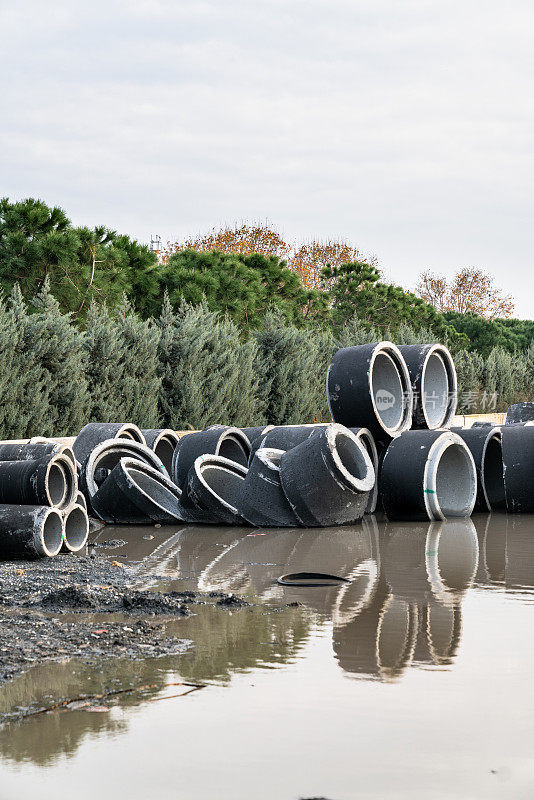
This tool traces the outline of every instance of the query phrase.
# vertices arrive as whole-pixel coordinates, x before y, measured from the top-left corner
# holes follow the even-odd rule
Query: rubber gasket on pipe
[[[284,492],[301,525],[309,527],[322,527],[349,524],[361,518],[365,512],[371,492],[375,483],[375,473],[368,453],[361,441],[348,428],[335,423],[323,427],[299,445],[284,453],[280,461],[280,477]]]
[[[242,524],[237,505],[239,493],[248,471],[246,466],[224,457],[212,455],[202,455],[197,458],[190,469],[181,499],[181,511],[186,521],[210,522],[232,524]],[[188,518],[188,508],[191,512],[193,518]]]
[[[385,453],[379,475],[379,493],[384,510],[388,518],[407,521],[440,520],[450,517],[465,517],[471,515],[476,501],[477,489],[476,467],[471,452],[461,437],[450,431],[415,430],[402,433],[391,442]]]
[[[457,402],[457,377],[454,362],[448,348],[441,344],[425,344],[421,345],[403,345],[398,348],[407,366],[414,394],[412,429],[436,429],[449,427],[456,412]]]
[[[412,420],[413,392],[407,367],[398,348],[392,342],[384,341],[379,343],[343,348],[337,351],[328,370],[326,382],[328,404],[333,420],[347,427],[367,427],[378,441],[390,439],[399,433],[409,429]]]
[[[473,457],[477,472],[478,483],[477,498],[474,511],[506,510],[506,502],[502,451],[501,432],[501,427],[479,426],[468,428],[452,428],[451,430],[462,438],[468,447]]]
[[[221,456],[245,467],[247,466],[250,454],[250,444],[248,439],[239,428],[231,427],[214,427],[203,431],[195,432],[182,436],[175,450],[173,460],[173,480],[181,489],[188,478],[189,471],[199,456],[206,455]]]
[[[63,524],[60,512],[55,508],[39,505],[22,505],[0,504],[0,528],[2,532],[0,539],[0,560],[23,559],[32,560],[47,557],[53,557],[59,553],[63,542]]]

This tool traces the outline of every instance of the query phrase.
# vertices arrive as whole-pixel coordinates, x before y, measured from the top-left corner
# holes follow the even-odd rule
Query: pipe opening
[[[245,476],[221,466],[209,465],[201,466],[201,474],[204,481],[210,490],[229,505],[235,508],[235,499],[245,477]]]
[[[65,526],[64,533],[65,543],[68,549],[74,552],[81,550],[86,543],[89,531],[89,526],[88,519],[82,508],[75,506],[71,510],[67,515],[65,519]]]
[[[385,352],[379,352],[373,362],[371,376],[371,389],[376,412],[385,427],[394,430],[402,423],[405,402],[402,381],[399,371],[392,358]]]
[[[229,435],[222,440],[219,448],[218,455],[226,458],[245,467],[248,466],[249,452],[247,452],[245,445],[235,437],[233,435]]]
[[[67,478],[65,470],[58,463],[52,463],[49,468],[47,479],[47,492],[52,506],[59,506],[64,502],[67,492]]]
[[[129,477],[133,480],[137,487],[157,505],[162,508],[172,516],[177,517],[177,511],[178,497],[172,493],[170,489],[164,485],[154,477],[134,467],[127,467],[126,471]]]
[[[172,463],[175,446],[170,440],[163,436],[157,443],[154,450],[155,454],[159,457],[170,476],[172,473]]]
[[[427,360],[422,378],[422,396],[420,400],[423,406],[423,411],[430,429],[435,429],[441,427],[447,414],[449,401],[449,379],[445,362],[439,353],[433,351]]]
[[[342,464],[350,475],[357,480],[364,480],[368,474],[368,463],[362,450],[363,442],[361,447],[352,439],[345,434],[341,433],[337,433],[335,441],[335,445]]]
[[[43,548],[47,556],[54,556],[58,554],[61,548],[63,540],[63,529],[61,517],[58,513],[53,511],[46,516],[42,526],[41,537]]]
[[[505,506],[505,490],[501,441],[499,435],[494,435],[489,440],[487,444],[484,456],[482,469],[485,493],[490,509],[497,508]]]
[[[436,495],[439,506],[444,516],[465,516],[470,514],[476,489],[476,482],[469,453],[463,445],[452,443],[443,451],[436,468]]]

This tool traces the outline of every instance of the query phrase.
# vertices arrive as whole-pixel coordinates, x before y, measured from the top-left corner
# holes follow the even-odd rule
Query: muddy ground
[[[166,621],[189,615],[195,606],[209,602],[229,609],[249,605],[235,596],[216,593],[138,591],[133,585],[133,570],[119,562],[103,558],[95,548],[91,548],[86,556],[61,555],[51,559],[33,562],[0,562],[0,685],[36,664],[48,660],[63,660],[74,657],[93,662],[109,658],[141,658],[179,654],[189,646],[190,642],[166,633]]]

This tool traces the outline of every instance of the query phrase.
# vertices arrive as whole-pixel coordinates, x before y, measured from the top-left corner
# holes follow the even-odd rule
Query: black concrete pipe
[[[0,461],[0,502],[5,504],[38,505],[65,507],[72,503],[76,494],[77,488],[76,478],[72,464],[69,460],[60,456],[53,454],[39,459],[22,461]]]
[[[28,559],[32,560],[45,557],[53,557],[59,553],[63,542],[63,526],[60,512],[56,509],[40,505],[22,505],[0,504],[0,560],[23,559]]]
[[[453,359],[448,349],[442,344],[424,344],[422,345],[403,345],[398,348],[407,366],[414,394],[412,421],[412,429],[436,429],[449,427],[457,408],[457,377]]]
[[[534,493],[533,489],[534,477],[534,425],[509,424],[501,428],[504,471],[504,478],[507,510],[511,513],[534,513]]]
[[[203,455],[197,458],[189,471],[180,502],[181,514],[187,522],[241,524],[237,506],[237,500],[242,485],[247,474],[247,467],[223,456]]]
[[[236,427],[214,427],[206,430],[192,433],[182,436],[174,454],[173,465],[173,478],[177,486],[183,488],[191,468],[198,457],[202,455],[214,455],[223,457],[243,466],[247,466],[250,453],[250,444],[248,438]]]
[[[119,463],[115,465],[98,490],[92,497],[92,505],[94,510],[102,520],[109,523],[128,524],[145,524],[149,522],[165,524],[172,524],[183,520],[179,511],[179,502],[180,492],[170,479],[166,477],[158,470],[133,458],[121,458]]]
[[[72,448],[75,456],[79,463],[83,464],[95,447],[102,442],[111,439],[125,439],[145,444],[145,440],[141,431],[136,425],[129,423],[90,423],[82,428],[73,444]]]
[[[416,430],[403,432],[391,442],[384,455],[379,474],[379,495],[385,512],[390,519],[413,521],[428,520],[440,520],[450,517],[466,517],[471,515],[476,501],[477,487],[476,468],[471,454],[465,442],[456,434],[449,431]]]
[[[478,485],[475,511],[484,512],[494,510],[506,510],[506,504],[501,437],[501,431],[499,427],[484,426],[474,427],[468,428],[451,428],[453,432],[460,436],[467,445],[473,457],[477,472]]]
[[[63,530],[63,542],[61,552],[68,553],[77,553],[83,550],[87,542],[89,531],[89,521],[86,509],[82,505],[74,504],[63,512],[62,516]]]
[[[348,524],[362,518],[375,482],[374,469],[364,445],[349,429],[336,423],[324,427],[299,445],[284,453],[280,461],[280,474],[282,486],[291,507],[302,525],[310,527],[321,527]]]
[[[264,435],[275,426],[271,425],[267,425],[265,426],[255,426],[240,428],[240,431],[245,434],[250,444],[251,444],[260,437],[263,438],[262,434]]]
[[[300,444],[311,436],[317,428],[325,426],[307,425],[286,425],[284,426],[275,426],[262,437],[260,444],[260,448],[277,449],[286,451]]]
[[[351,432],[359,439],[364,446],[370,458],[375,475],[375,483],[372,490],[369,494],[369,498],[365,513],[372,514],[376,511],[378,496],[378,482],[377,478],[379,469],[379,457],[375,441],[370,431],[366,428],[350,428]]]
[[[329,368],[327,376],[327,395],[330,412],[334,421],[348,427],[362,426],[368,428],[378,441],[386,441],[410,427],[412,418],[413,394],[408,370],[399,350],[393,343],[387,342],[344,348],[337,351]]]
[[[134,441],[120,438],[108,440],[97,445],[83,464],[80,471],[80,487],[84,494],[89,512],[91,512],[91,500],[93,496],[115,466],[119,463],[122,458],[132,458],[150,466],[167,478],[169,476],[163,464],[156,454],[145,445]]]
[[[156,453],[163,463],[169,475],[169,477],[172,473],[172,461],[175,449],[178,444],[180,438],[172,429],[144,429],[142,432],[148,447]]]
[[[517,403],[510,406],[507,411],[506,420],[505,424],[508,425],[534,421],[534,402],[520,402],[522,403]]]
[[[284,450],[269,448],[261,448],[256,451],[249,467],[247,475],[241,485],[237,499],[237,508],[240,516],[252,525],[270,527],[294,527],[298,525],[298,521],[284,493],[280,478],[280,460]]]

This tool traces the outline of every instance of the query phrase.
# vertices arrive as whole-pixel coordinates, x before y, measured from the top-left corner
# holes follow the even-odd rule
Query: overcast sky
[[[494,275],[499,286],[515,296],[518,316],[534,318],[533,224],[534,6],[527,0],[305,0],[218,0],[214,2],[81,0],[0,0],[0,193],[13,199],[34,196],[63,207],[77,224],[104,224],[148,242],[151,233],[172,239],[235,221],[269,221],[289,239],[339,237],[374,255],[390,278],[407,287],[415,286],[418,273],[426,267],[450,276],[462,266],[479,266]]]

